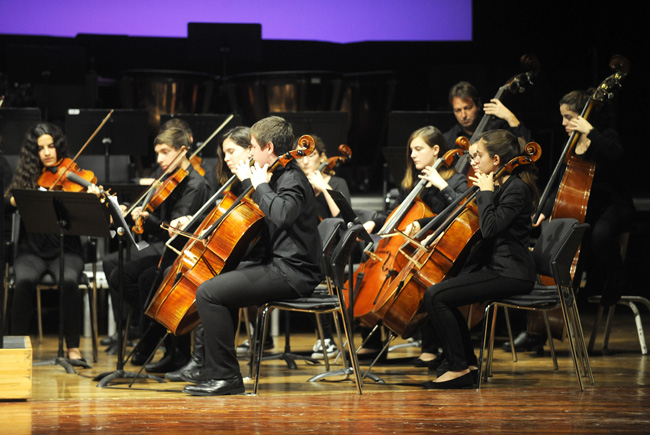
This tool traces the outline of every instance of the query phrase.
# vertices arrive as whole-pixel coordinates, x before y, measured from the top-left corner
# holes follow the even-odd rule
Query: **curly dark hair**
[[[38,180],[44,167],[39,157],[38,140],[41,136],[46,135],[52,136],[57,155],[57,159],[60,160],[67,157],[67,147],[65,137],[62,130],[58,126],[48,123],[39,123],[29,129],[25,136],[25,140],[22,148],[16,170],[12,181],[5,193],[6,197],[13,188],[26,189],[36,189],[38,186]]]

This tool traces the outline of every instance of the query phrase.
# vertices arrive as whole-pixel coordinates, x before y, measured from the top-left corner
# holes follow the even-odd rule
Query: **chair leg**
[[[609,307],[609,308],[606,321],[604,335],[602,349],[604,353],[608,350],[609,334],[610,336],[612,321],[615,313],[615,309],[616,305],[613,305]]]
[[[591,334],[588,346],[588,352],[592,352],[596,340],[598,328],[602,319],[604,308],[602,305],[598,305],[596,318],[593,325]]]
[[[90,316],[91,316],[90,322],[91,328],[91,336],[92,348],[93,362],[97,363],[98,359],[97,330],[97,324],[96,293],[96,282],[95,280],[93,286],[87,288],[88,299]]]
[[[42,317],[42,307],[41,302],[42,304],[41,295],[41,288],[37,286],[36,290],[37,310],[37,321],[38,327],[39,343],[43,343],[43,338]]]
[[[253,342],[251,342],[251,357],[252,355],[251,367],[253,371],[252,376],[254,380],[254,385],[253,394],[257,396],[258,392],[259,380],[263,349],[263,344],[266,336],[268,325],[268,314],[271,308],[267,305],[264,305],[261,309],[261,315],[258,315],[255,333],[253,336]]]
[[[485,374],[487,378],[492,376],[492,366],[494,350],[494,338],[496,327],[496,323],[498,310],[498,306],[496,304],[493,308],[493,312],[492,317],[490,328],[490,339],[488,347],[489,350],[488,355],[488,363]]]
[[[514,345],[514,341],[512,331],[508,308],[504,306],[504,312],[506,323],[509,341],[511,345],[511,349],[512,357],[513,362],[517,362],[517,355],[516,350]]]
[[[485,309],[483,323],[483,338],[481,347],[479,355],[479,360],[477,378],[477,391],[480,389],[483,378],[483,366],[485,360],[486,369],[485,373],[487,373],[487,358],[490,358],[486,354],[486,348],[488,333],[488,329],[490,312],[493,307],[493,304],[488,304]],[[485,377],[487,381],[487,376],[485,376]]]
[[[315,313],[317,325],[317,329],[319,338],[323,351],[326,371],[330,371],[329,357],[326,350],[325,346],[324,337],[324,332],[322,327],[322,323],[320,317],[318,313]]]
[[[554,365],[554,369],[556,370],[560,369],[557,362],[557,358],[555,350],[554,343],[551,330],[547,312],[545,310],[544,313],[544,318],[546,329],[547,336],[549,341],[549,346]],[[565,318],[565,322],[566,324],[566,320]]]
[[[622,301],[624,302],[619,302],[629,307],[633,313],[639,341],[641,352],[644,356],[648,353],[642,322],[641,318],[640,313],[635,303],[631,301]]]
[[[572,315],[572,324],[576,326],[577,331],[576,335],[578,339],[581,352],[582,356],[583,365],[585,373],[589,378],[592,385],[595,383],[586,344],[583,329],[578,310],[576,302],[572,304],[570,312],[568,313]]]
[[[361,375],[361,371],[354,343],[353,331],[351,325],[352,325],[344,300],[339,293],[339,313],[342,317],[343,323],[343,327],[350,355],[351,364],[353,370],[358,393],[361,395],[363,388],[363,378]],[[340,349],[343,356],[344,363],[344,367],[348,367],[345,361],[345,353],[342,345]],[[338,321],[337,323],[337,331],[338,329]],[[335,323],[336,321],[336,315],[335,317]]]

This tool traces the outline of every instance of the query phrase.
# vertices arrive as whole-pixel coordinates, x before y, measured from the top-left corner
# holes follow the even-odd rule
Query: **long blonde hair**
[[[407,143],[407,165],[405,174],[401,184],[402,188],[409,190],[419,181],[417,177],[418,173],[410,156],[410,148],[412,141],[419,137],[429,146],[432,148],[437,144],[439,148],[439,156],[443,155],[450,149],[442,132],[434,126],[425,126],[415,131],[411,134]],[[439,168],[438,171],[442,178],[446,180],[456,173],[455,169],[451,168]]]

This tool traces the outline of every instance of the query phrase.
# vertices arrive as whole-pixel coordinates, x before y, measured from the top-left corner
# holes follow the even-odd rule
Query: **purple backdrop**
[[[248,23],[261,23],[263,39],[314,40],[344,43],[366,41],[470,41],[472,36],[472,0],[212,0],[164,0],[152,1],[130,0],[65,0],[58,2],[43,0],[7,0],[0,3],[0,33],[73,37],[80,33],[103,34],[118,34],[138,36],[187,37],[187,22]]]

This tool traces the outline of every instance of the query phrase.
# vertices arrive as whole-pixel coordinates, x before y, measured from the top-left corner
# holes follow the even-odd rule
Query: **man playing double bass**
[[[449,144],[454,144],[457,138],[461,136],[465,136],[469,138],[474,134],[481,119],[482,111],[487,115],[493,115],[494,119],[487,125],[486,130],[499,129],[505,129],[529,142],[531,138],[530,132],[525,126],[499,99],[493,98],[482,107],[481,99],[477,90],[473,85],[467,82],[462,81],[452,86],[449,92],[449,102],[457,122],[454,126],[444,134],[445,138]]]
[[[260,244],[262,256],[255,261],[243,261],[236,269],[222,273],[202,283],[197,289],[196,304],[205,335],[205,366],[197,378],[201,380],[195,385],[187,385],[183,392],[203,396],[242,394],[245,390],[237,358],[234,339],[237,325],[239,308],[262,304],[273,299],[291,299],[310,294],[322,278],[319,262],[321,254],[315,198],[312,187],[303,172],[294,160],[290,160],[284,167],[280,165],[272,174],[266,171],[279,157],[292,150],[293,132],[291,124],[279,117],[272,116],[259,121],[251,127],[251,153],[255,163],[251,168],[246,161],[240,164],[233,170],[244,186],[253,186],[251,198],[264,214]]]

